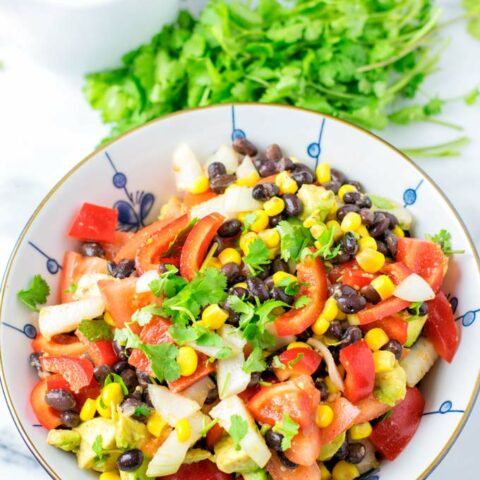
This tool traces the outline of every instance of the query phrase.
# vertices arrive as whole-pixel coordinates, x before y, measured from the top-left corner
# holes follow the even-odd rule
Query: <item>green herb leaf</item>
[[[77,292],[78,286],[76,283],[72,282],[68,288],[64,290],[64,293],[69,294]]]
[[[160,278],[153,280],[149,283],[149,288],[156,297],[160,297],[163,293],[167,297],[172,297],[178,293],[188,282],[182,277],[176,274],[178,273],[178,268],[172,265],[166,264],[167,271],[160,276]]]
[[[304,356],[304,354],[302,353],[298,353],[295,358],[288,362],[288,367],[291,368],[296,365],[299,361],[301,361]]]
[[[439,245],[446,256],[447,255],[460,254],[464,253],[464,250],[453,250],[451,243],[451,235],[446,229],[441,229],[437,234],[431,235],[427,234],[426,239],[431,241]]]
[[[201,435],[201,437],[205,437],[210,430],[218,423],[218,419],[215,419],[210,422],[206,424],[203,428],[200,433]]]
[[[17,292],[17,296],[19,300],[31,310],[38,311],[38,306],[46,303],[50,290],[49,286],[45,280],[43,279],[41,275],[37,274],[31,280],[27,289]]]
[[[276,354],[272,359],[272,365],[274,368],[281,369],[286,369],[286,367],[284,363],[280,361],[279,357]]]
[[[295,309],[299,309],[311,303],[311,299],[307,296],[306,295],[302,295],[295,301],[294,306]]]
[[[132,321],[137,322],[140,326],[144,326],[148,324],[151,320],[153,315],[162,315],[163,309],[154,304],[151,304],[136,310],[132,316]]]
[[[276,423],[272,430],[283,435],[283,439],[281,445],[282,450],[285,451],[291,447],[292,443],[292,439],[298,434],[300,426],[286,413],[283,416],[282,421]]]
[[[229,435],[233,439],[235,446],[236,450],[240,450],[240,444],[241,440],[245,437],[248,431],[248,423],[239,415],[232,415],[230,421],[230,427],[228,430]]]
[[[248,254],[244,256],[243,260],[253,274],[257,273],[262,270],[262,266],[271,262],[269,258],[270,254],[268,249],[264,241],[260,239],[256,239],[248,245]]]
[[[305,228],[302,224],[297,221],[281,221],[277,227],[276,227],[279,232],[281,239],[280,247],[281,249],[281,257],[286,261],[293,260],[297,262],[301,260],[301,254],[304,249],[314,244],[314,239],[309,230]]]
[[[151,410],[146,404],[142,404],[134,408],[135,409],[133,414],[134,416],[143,417],[148,417],[150,414]]]
[[[112,383],[116,383],[120,385],[121,388],[124,395],[128,395],[129,392],[127,387],[124,382],[123,378],[119,375],[114,373],[110,373],[105,379],[104,385],[108,385]]]
[[[261,348],[254,348],[246,360],[243,366],[243,370],[247,373],[262,372],[268,367],[264,358],[263,351]]]
[[[78,330],[91,342],[99,340],[113,340],[113,332],[111,326],[106,323],[102,318],[97,320],[83,320],[79,325]]]
[[[178,348],[168,343],[164,343],[159,345],[142,344],[141,349],[150,361],[152,370],[159,381],[172,381],[177,380],[180,376],[180,368],[176,360],[178,352]]]
[[[95,454],[95,461],[98,462],[102,462],[106,460],[108,458],[109,454],[104,452],[106,451],[103,448],[103,439],[102,435],[97,435],[97,436],[92,444],[92,449]]]

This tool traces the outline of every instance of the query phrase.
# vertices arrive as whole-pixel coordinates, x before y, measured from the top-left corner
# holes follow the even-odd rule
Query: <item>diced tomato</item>
[[[395,297],[391,297],[375,305],[373,305],[362,310],[357,314],[359,319],[360,325],[363,325],[380,320],[386,317],[392,316],[408,307],[412,303]]]
[[[225,430],[217,423],[213,425],[213,426],[207,433],[206,439],[207,447],[211,450],[213,450],[214,445],[226,434]]]
[[[327,279],[322,261],[318,258],[313,258],[308,256],[304,262],[298,265],[297,270],[297,277],[299,282],[305,285],[300,288],[300,295],[306,295],[311,300],[309,304],[299,309],[292,309],[276,318],[274,323],[277,334],[282,337],[292,335],[296,335],[304,331],[313,324],[321,313],[327,297]]]
[[[368,422],[379,417],[389,411],[392,407],[376,399],[373,394],[366,398],[354,404],[361,411],[355,419],[354,423],[357,424]]]
[[[321,437],[321,444],[324,445],[331,442],[336,437],[350,428],[355,422],[356,417],[358,417],[360,410],[353,404],[343,397],[340,397],[330,404],[331,407],[334,413],[334,418],[332,422],[328,427],[320,429]]]
[[[369,439],[380,453],[387,459],[391,461],[395,459],[404,449],[415,433],[421,420],[425,402],[423,397],[418,389],[414,388],[407,388],[407,392],[405,398],[392,409],[392,414],[375,425]]]
[[[212,363],[207,356],[197,351],[198,359],[198,365],[196,371],[192,375],[188,376],[183,376],[172,382],[168,382],[169,388],[173,393],[178,393],[186,389],[198,381],[216,371],[216,367],[215,363]]]
[[[248,403],[251,398],[260,391],[261,387],[260,385],[255,385],[257,386],[249,387],[245,390],[244,391],[239,393],[238,395],[242,400],[244,403]]]
[[[104,340],[98,340],[93,342],[88,342],[87,347],[87,351],[90,357],[96,366],[106,365],[111,366],[118,361],[118,356],[114,350],[112,341]]]
[[[42,368],[48,372],[61,374],[67,381],[73,392],[77,392],[82,388],[89,385],[91,383],[93,376],[93,365],[88,359],[63,356],[43,356],[40,360]]]
[[[84,203],[72,222],[68,235],[70,237],[85,241],[108,242],[113,241],[118,219],[118,210],[88,203]]]
[[[360,269],[346,268],[342,276],[342,283],[349,286],[353,288],[360,289],[361,287],[369,285],[378,275],[373,273],[367,273]]]
[[[77,404],[77,408],[81,408],[87,399],[90,398],[96,399],[100,393],[101,387],[95,379],[92,379],[92,381],[89,385],[82,388],[76,393],[72,391],[70,385],[61,374],[52,374],[46,378],[48,390],[61,389],[68,391],[73,394],[76,400]]]
[[[321,480],[321,473],[317,463],[315,463],[310,466],[299,466],[296,468],[292,469],[285,467],[278,457],[276,453],[273,453],[271,458],[266,467],[267,471],[271,476],[273,480]]]
[[[375,380],[375,370],[372,352],[363,339],[341,349],[339,358],[341,363],[345,369],[346,373],[344,394],[347,399],[355,403],[369,396],[373,391]]]
[[[125,324],[131,321],[131,317],[138,307],[134,302],[136,293],[136,278],[130,277],[121,280],[113,279],[100,280],[98,283],[99,288],[106,306],[106,310],[112,318],[117,328],[123,328]]]
[[[398,316],[390,316],[380,320],[370,323],[362,327],[362,331],[365,332],[374,328],[379,328],[383,329],[391,340],[396,340],[403,345],[406,341],[408,336],[408,325],[407,321],[402,318]]]
[[[308,375],[312,375],[318,368],[321,362],[321,356],[314,350],[306,348],[294,348],[292,349],[286,350],[279,355],[280,362],[284,364],[285,368],[274,368],[275,374],[280,381],[284,381],[291,377],[305,374]]]
[[[50,430],[56,428],[62,424],[58,413],[45,402],[45,395],[48,390],[47,380],[42,380],[36,384],[31,393],[30,402],[36,417],[41,425]]]
[[[39,333],[32,342],[32,350],[35,352],[42,352],[54,356],[65,355],[73,357],[78,357],[86,352],[86,347],[76,336],[64,334],[53,336],[51,340],[48,340]]]
[[[328,273],[328,278],[331,283],[337,283],[341,278],[344,272],[347,268],[354,269],[358,269],[360,268],[356,260],[351,260],[346,262],[335,265],[332,268]]]
[[[300,429],[299,433],[292,439],[292,447],[286,451],[285,454],[289,460],[299,465],[306,466],[310,466],[315,463],[320,453],[321,447],[321,437],[320,430],[314,422],[310,427]]]
[[[162,263],[161,257],[164,256],[173,245],[181,234],[185,232],[189,225],[189,219],[188,215],[183,215],[164,226],[158,231],[149,236],[145,241],[138,249],[135,258],[136,269],[139,275],[149,270],[154,270],[158,269],[159,264]]]
[[[311,405],[312,411],[316,412],[317,407],[320,402],[321,395],[319,390],[316,388],[312,378],[310,375],[302,375],[291,379],[291,382],[306,393],[309,397]]]
[[[133,232],[115,231],[114,236],[112,242],[104,242],[100,244],[104,250],[105,254],[105,258],[109,261],[113,261],[120,250],[132,239],[135,234]]]
[[[288,414],[293,420],[303,427],[308,427],[314,422],[314,410],[309,395],[303,390],[298,387],[295,383],[289,381],[262,388],[258,393],[250,399],[247,406],[256,420],[273,426],[277,422],[281,421],[284,414]]]
[[[189,281],[193,280],[196,274],[200,269],[212,241],[218,229],[226,218],[217,213],[213,213],[199,220],[192,229],[189,234],[182,249],[180,261],[180,274]]]
[[[59,285],[60,302],[65,303],[73,301],[73,292],[71,288],[73,284],[77,284],[80,277],[85,274],[107,274],[107,260],[99,257],[85,257],[76,252],[70,251],[66,251],[64,255],[62,268],[60,276],[60,287]]]
[[[456,324],[450,303],[443,292],[439,292],[434,299],[428,302],[428,315],[425,327],[425,334],[432,342],[438,354],[447,361],[451,362],[457,350],[460,340],[459,329]]]
[[[183,464],[180,468],[177,473],[161,477],[165,480],[229,480],[234,478],[234,475],[223,473],[217,468],[216,464],[208,460],[203,460],[203,461],[190,464]]]
[[[397,261],[403,262],[407,267],[425,279],[436,293],[439,290],[444,277],[447,271],[448,265],[448,258],[443,252],[440,246],[430,241],[405,237],[398,239],[397,253],[396,257]]]
[[[200,194],[194,194],[187,192],[185,195],[183,202],[186,207],[190,208],[206,201],[217,196],[218,195],[209,189],[205,192]]]
[[[72,393],[71,389],[69,384],[61,374],[51,374],[53,375],[49,375],[46,379],[47,383],[47,389],[48,391],[52,390],[61,389],[68,391]]]
[[[407,267],[401,262],[394,262],[392,263],[386,263],[382,269],[381,268],[381,273],[386,274],[391,277],[392,281],[397,285],[407,278],[413,271]]]

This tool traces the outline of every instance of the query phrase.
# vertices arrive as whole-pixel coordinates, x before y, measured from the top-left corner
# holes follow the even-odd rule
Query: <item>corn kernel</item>
[[[383,300],[392,296],[394,291],[395,291],[396,287],[392,280],[386,275],[381,275],[371,281],[371,286],[375,289],[381,298]]]
[[[388,342],[389,338],[383,329],[379,328],[373,328],[366,333],[364,339],[370,349],[374,351],[378,350]]]
[[[196,352],[192,347],[188,346],[183,346],[179,348],[176,360],[180,368],[180,372],[182,376],[187,376],[192,375],[196,371],[198,364],[198,356]]]
[[[244,177],[240,178],[236,181],[236,184],[240,186],[252,187],[255,186],[258,181],[260,177],[258,173],[256,171],[252,171],[251,173]]]
[[[290,283],[296,282],[297,281],[297,277],[289,273],[281,271],[280,271],[273,273],[272,279],[275,286],[280,286],[278,285],[284,286]]]
[[[354,231],[355,231],[362,225],[362,221],[361,217],[358,213],[354,212],[348,212],[343,219],[341,223],[341,228],[343,232]]]
[[[247,255],[248,253],[248,245],[254,241],[258,238],[257,234],[253,232],[249,232],[241,236],[239,243],[239,245],[244,254]]]
[[[241,263],[241,256],[239,252],[233,248],[226,248],[218,254],[218,258],[221,264],[221,265],[225,265],[229,263],[234,263],[238,265],[242,264]]]
[[[405,237],[405,234],[401,227],[397,225],[393,228],[392,233],[396,235],[398,237]]]
[[[209,180],[207,176],[203,175],[195,179],[195,180],[191,186],[188,191],[193,194],[200,194],[206,192],[209,188]]]
[[[338,388],[337,387],[331,379],[330,376],[326,376],[328,377],[325,377],[325,383],[330,394],[333,394],[338,392]]]
[[[328,220],[334,220],[337,216],[337,211],[339,210],[339,206],[337,202],[333,202],[332,206],[329,211],[327,217]]]
[[[316,220],[315,217],[311,216],[309,216],[304,220],[303,225],[306,228],[310,228],[316,224]]]
[[[317,405],[315,420],[316,423],[319,428],[325,428],[329,426],[332,422],[334,417],[334,413],[332,408],[328,405],[324,404]]]
[[[326,332],[330,326],[330,322],[326,319],[320,316],[315,322],[312,327],[314,334],[320,336],[326,333]]]
[[[331,168],[329,163],[325,162],[320,162],[322,163],[319,163],[316,169],[316,174],[317,180],[320,184],[324,184],[330,182],[331,180]]]
[[[280,243],[280,236],[279,232],[275,229],[267,229],[259,233],[260,240],[261,239],[262,239],[268,248],[273,248],[277,247]]]
[[[96,401],[94,399],[88,398],[85,402],[81,409],[80,414],[80,420],[83,422],[93,419],[95,415],[97,409],[96,405]]]
[[[394,369],[396,360],[395,356],[392,352],[385,350],[379,350],[374,352],[373,353],[373,359],[376,373],[383,373],[391,371]]]
[[[329,321],[333,321],[336,317],[338,312],[338,308],[336,300],[333,297],[329,297],[326,301],[324,305],[324,307],[322,311],[321,316]]]
[[[367,248],[363,251],[358,253],[355,257],[359,265],[365,272],[370,273],[375,273],[381,269],[384,265],[385,261],[385,256],[381,253],[375,250]]]
[[[283,171],[277,175],[275,179],[275,183],[278,187],[281,194],[294,194],[298,190],[298,186],[294,179],[290,177],[287,171]]]
[[[320,471],[320,476],[321,480],[331,480],[331,474],[330,472],[324,464],[325,463],[321,462],[318,464]]]
[[[371,434],[372,432],[372,428],[370,423],[369,422],[365,422],[363,423],[357,424],[352,426],[349,431],[349,436],[351,440],[360,440],[368,438]]]
[[[338,240],[342,237],[343,233],[340,226],[339,222],[335,220],[329,220],[326,224],[327,228],[332,229],[333,229],[333,236],[334,242]]]
[[[96,400],[96,408],[101,417],[106,418],[110,418],[111,416],[111,411],[110,407],[106,406],[103,401],[102,399],[102,395],[99,395]]]
[[[247,289],[248,287],[246,282],[239,282],[234,285],[234,287]]]
[[[339,309],[336,317],[337,320],[347,320],[347,314],[343,312],[340,310]]]
[[[310,228],[310,232],[315,239],[316,239],[320,238],[323,233],[327,230],[327,227],[325,225],[321,224],[315,224],[311,227]]]
[[[296,341],[291,343],[287,346],[287,350],[290,350],[296,348],[303,348],[312,349],[312,348],[308,343]]]
[[[267,214],[264,210],[256,210],[254,213],[256,217],[254,221],[250,224],[250,230],[251,230],[258,233],[259,232],[266,229],[268,226],[269,222],[269,218]]]
[[[189,439],[191,435],[191,426],[187,418],[177,421],[177,422],[175,426],[175,429],[178,440],[183,443],[189,440]]]
[[[110,313],[106,312],[105,311],[104,317],[104,321],[109,325],[115,327],[116,325]]]
[[[332,476],[333,480],[353,480],[359,477],[360,473],[357,467],[353,464],[347,462],[341,459],[334,467],[332,471]]]
[[[338,196],[342,201],[344,196],[346,192],[356,192],[357,190],[358,189],[354,186],[349,184],[345,184],[340,187],[338,192]]]
[[[98,480],[120,480],[121,478],[118,473],[117,471],[111,471],[107,472],[104,472],[100,475]]]
[[[202,324],[208,328],[212,330],[216,330],[222,327],[228,318],[228,313],[224,310],[217,304],[213,304],[208,306],[203,310],[201,318]]]
[[[111,383],[103,387],[101,395],[102,400],[104,405],[110,409],[112,405],[115,406],[119,405],[123,400],[124,394],[123,396],[122,387],[117,383]]]
[[[369,236],[370,234],[366,226],[362,224],[356,231],[356,233],[362,237]]]
[[[219,259],[215,257],[213,257],[209,259],[206,264],[206,267],[210,268],[221,269],[222,265]]]
[[[167,424],[165,420],[155,411],[150,414],[148,418],[146,426],[148,431],[155,437],[159,437],[163,430]]]
[[[359,251],[362,252],[367,249],[376,250],[377,250],[377,244],[374,238],[370,236],[364,236],[359,239],[358,243],[359,247]]]
[[[359,318],[357,314],[347,314],[347,318],[349,325],[359,325],[360,323]]]
[[[279,197],[272,197],[272,198],[268,200],[264,203],[263,207],[268,216],[274,216],[279,214],[283,211],[285,207],[285,203],[283,199]]]

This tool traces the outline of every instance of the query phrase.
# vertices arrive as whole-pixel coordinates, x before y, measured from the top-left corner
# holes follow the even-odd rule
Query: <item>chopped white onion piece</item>
[[[225,211],[228,213],[236,213],[246,211],[256,210],[262,208],[262,203],[256,200],[252,196],[252,188],[239,186],[234,186],[227,189],[225,193]]]
[[[250,157],[251,156],[246,155],[241,163],[237,169],[237,178],[245,178],[252,174],[257,172],[257,170],[254,165]]]
[[[394,296],[403,300],[411,302],[422,302],[433,299],[435,297],[435,293],[430,286],[422,277],[415,273],[412,273],[397,286],[394,292]]]
[[[205,201],[196,205],[192,207],[190,214],[190,218],[202,218],[212,213],[216,212],[221,214],[227,216],[225,208],[225,196],[226,195],[222,194]]]
[[[82,300],[82,299],[95,297],[98,298],[102,298],[100,290],[98,286],[98,281],[106,279],[111,279],[112,277],[106,274],[100,273],[91,273],[89,274],[85,274],[80,277],[77,282],[77,287],[74,292],[72,296],[74,300]]]
[[[173,171],[174,173],[176,186],[178,190],[183,191],[189,190],[194,184],[199,177],[204,176],[203,170],[193,150],[187,144],[183,143],[177,146],[173,153]]]
[[[438,355],[431,341],[424,337],[420,337],[409,351],[407,356],[400,361],[400,365],[405,371],[407,375],[407,385],[411,387],[415,386],[426,374],[434,364],[438,357]]]
[[[239,158],[239,154],[233,150],[233,148],[229,145],[224,145],[220,146],[214,154],[207,160],[206,167],[212,163],[218,162],[222,163],[225,167],[228,174],[232,174],[236,172],[238,165]]]
[[[197,403],[201,406],[203,406],[208,395],[210,391],[215,385],[211,378],[207,376],[191,385],[191,386],[181,392],[181,395]]]
[[[146,293],[150,292],[149,284],[156,279],[160,278],[158,271],[154,270],[149,270],[143,274],[137,279],[136,286],[136,293]]]
[[[326,363],[328,372],[330,378],[334,384],[340,391],[344,391],[344,384],[342,379],[339,373],[333,357],[327,346],[323,344],[320,340],[314,338],[310,338],[307,342],[308,343],[317,350],[319,351]]]

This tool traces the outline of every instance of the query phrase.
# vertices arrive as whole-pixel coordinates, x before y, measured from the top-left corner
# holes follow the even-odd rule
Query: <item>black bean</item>
[[[339,363],[339,359],[340,347],[336,346],[329,346],[328,348],[335,362],[336,363],[338,364]]]
[[[362,443],[357,442],[348,444],[348,452],[345,459],[348,463],[354,464],[358,464],[362,461],[366,454],[366,447]]]
[[[144,386],[144,387],[152,383],[152,381],[147,373],[138,369],[137,368],[136,373],[139,385]]]
[[[273,260],[272,265],[272,269],[274,273],[275,273],[280,271],[289,273],[289,268],[287,262],[285,262],[282,258],[278,257]]]
[[[341,184],[337,182],[332,181],[321,185],[327,190],[332,191],[337,195],[341,185]]]
[[[268,276],[264,281],[264,283],[267,288],[267,289],[271,291],[274,287],[275,285],[272,276]]]
[[[29,358],[29,362],[32,367],[36,369],[37,373],[38,373],[42,372],[42,368],[41,366],[40,359],[43,355],[43,353],[41,352],[34,352],[30,354]]]
[[[99,257],[103,258],[105,256],[105,252],[103,248],[99,243],[95,242],[84,242],[81,246],[80,251],[82,255],[89,257]]]
[[[220,237],[224,237],[227,238],[235,236],[240,233],[242,224],[241,223],[238,219],[229,219],[231,220],[226,220],[219,228],[217,233]]]
[[[353,232],[347,231],[349,232],[346,232],[342,239],[341,244],[342,242],[342,250],[346,253],[350,255],[355,255],[357,252],[359,247],[357,239]]]
[[[232,175],[226,174],[224,175],[220,175],[213,178],[209,181],[210,188],[214,193],[221,194],[225,192],[226,188],[236,181],[236,175],[234,174]]]
[[[418,309],[418,315],[423,316],[427,314],[428,312],[428,308],[429,308],[427,303],[423,302]],[[412,308],[408,308],[408,312],[412,315],[415,315],[416,313],[416,309]]]
[[[278,451],[282,451],[282,447],[281,445],[284,437],[281,433],[275,432],[271,429],[269,429],[265,434],[265,440],[267,444],[267,446],[273,450]]]
[[[123,415],[127,416],[131,416],[136,419],[140,421],[145,421],[148,415],[139,414],[138,409],[143,410],[150,409],[150,407],[140,399],[132,397],[127,397],[120,405]]]
[[[284,194],[282,197],[285,203],[285,212],[290,216],[297,216],[301,214],[303,210],[303,205],[300,199],[294,194]]]
[[[344,203],[347,204],[355,204],[361,199],[361,195],[359,192],[355,191],[351,192],[348,192],[344,194],[343,199]]]
[[[124,259],[116,264],[113,262],[108,262],[107,267],[110,274],[116,278],[122,279],[128,277],[134,273],[135,269],[135,260],[128,260]]]
[[[117,355],[120,360],[126,360],[128,357],[124,346],[121,346],[118,342],[114,341],[113,344],[113,349],[114,351]]]
[[[253,388],[257,386],[261,380],[261,375],[259,372],[255,372],[251,374],[251,378],[247,388]]]
[[[129,391],[130,392],[134,391],[137,385],[138,385],[138,381],[137,376],[135,371],[129,368],[127,369],[126,369],[121,372],[121,376],[125,384]]]
[[[277,453],[279,459],[283,465],[285,467],[289,469],[294,469],[298,467],[298,464],[295,463],[291,461],[286,457],[285,453],[281,450],[280,449]]]
[[[282,157],[282,153],[281,149],[278,144],[272,144],[268,146],[267,147],[265,151],[265,155],[268,160],[272,160],[274,161],[278,160]]]
[[[256,184],[252,191],[252,197],[257,200],[267,200],[279,194],[279,190],[276,184],[269,182],[264,183]]]
[[[232,295],[242,298],[245,298],[249,296],[247,289],[237,286],[238,287],[233,287],[229,289],[229,294]]]
[[[224,242],[224,238],[217,234],[213,237],[213,239],[210,246],[211,249],[214,245],[216,245],[215,254],[217,254],[224,250],[226,247],[226,243]]]
[[[386,243],[380,240],[376,239],[377,251],[381,253],[386,256],[389,252]]]
[[[376,304],[380,302],[381,301],[381,297],[372,285],[365,285],[367,286],[363,286],[360,290],[360,294],[365,298],[367,302],[374,304]]]
[[[113,373],[120,374],[126,369],[131,368],[129,364],[126,360],[121,360],[117,362],[112,366]]]
[[[359,213],[360,209],[355,205],[343,205],[345,206],[339,208],[336,213],[337,219],[341,222],[346,215],[350,212],[354,212]]]
[[[236,282],[236,278],[240,275],[240,266],[237,264],[233,262],[229,262],[221,267],[221,271],[225,276],[226,277],[228,282],[232,283]]]
[[[282,158],[276,161],[275,160],[276,171],[279,173],[286,170],[290,171],[294,169],[295,165],[288,157],[282,157]]]
[[[70,428],[74,428],[78,426],[80,422],[80,419],[79,414],[73,411],[69,410],[65,411],[60,414],[60,419],[63,425],[66,427]]]
[[[292,305],[294,301],[294,297],[291,295],[286,294],[284,289],[280,287],[274,287],[271,292],[271,298],[275,300],[281,301],[289,305]]]
[[[304,342],[305,342],[313,336],[313,332],[311,328],[307,328],[306,330],[297,335],[297,341]]]
[[[360,328],[356,326],[349,326],[345,331],[342,338],[342,347],[345,347],[358,341],[362,338],[362,332]]]
[[[341,340],[343,335],[343,330],[339,321],[333,320],[335,321],[330,322],[329,328],[327,329],[326,334],[329,337],[339,340]]]
[[[401,343],[396,340],[390,340],[382,347],[382,351],[383,350],[389,351],[394,354],[396,359],[399,360],[401,359],[403,348],[401,344]]]
[[[375,238],[382,236],[389,227],[390,221],[387,216],[380,212],[376,212],[375,215],[374,221],[369,230],[371,235]]]
[[[389,226],[390,229],[393,229],[400,224],[396,216],[389,212],[383,211],[380,213],[382,213],[388,218],[390,223]]]
[[[286,212],[282,212],[282,213],[276,215],[269,218],[269,227],[272,228],[276,227],[279,223],[287,218],[287,216]]]
[[[373,224],[375,216],[375,213],[371,210],[364,208],[362,208],[359,212],[359,213],[361,217],[362,221],[367,227]]]
[[[253,156],[251,156],[252,162],[257,170],[259,170],[260,166],[267,161],[267,159],[264,153],[260,152],[257,152],[257,154]]]
[[[137,449],[131,449],[133,450],[128,450],[123,453],[117,460],[117,466],[120,471],[126,471],[128,472],[137,470],[142,465],[143,461],[143,454],[141,450]]]
[[[57,410],[61,411],[65,411],[74,409],[76,405],[75,399],[71,393],[66,390],[62,389],[54,389],[48,391],[45,395],[45,402],[51,407]]]
[[[355,204],[361,208],[367,208],[367,209],[372,207],[372,203],[371,198],[364,194],[361,194],[360,199]]]
[[[300,187],[305,184],[311,184],[315,182],[315,177],[313,173],[313,172],[305,170],[294,170],[292,174],[292,178],[295,180],[299,187]]]
[[[217,386],[213,386],[209,391],[207,397],[205,401],[205,404],[209,405],[217,401],[219,397],[219,394]]]
[[[329,393],[328,388],[324,380],[318,377],[315,381],[315,388],[320,391],[321,398],[321,401],[325,401],[328,397]]]
[[[348,453],[348,442],[346,439],[335,454],[333,458],[336,460],[343,460],[347,457]]]
[[[364,189],[362,184],[358,181],[352,180],[354,181],[349,181],[348,183],[353,186],[358,190],[356,191],[362,192]]]
[[[257,278],[264,280],[270,276],[272,272],[271,271],[271,266],[270,264],[260,267],[262,268],[257,274]]]
[[[347,182],[347,177],[340,171],[334,168],[332,168],[331,171],[331,177],[332,181],[334,181],[342,185]]]
[[[106,378],[111,372],[111,368],[107,365],[101,365],[94,368],[94,378],[98,381],[96,382],[100,383],[102,386]]]
[[[257,297],[261,302],[268,300],[270,295],[267,288],[262,280],[256,277],[249,277],[247,280],[247,285],[248,291],[253,297]]]
[[[130,398],[138,400],[142,400],[143,396],[144,387],[139,385],[138,385],[133,392],[129,394],[127,398]]]
[[[390,255],[392,258],[396,258],[398,243],[398,237],[394,234],[388,230],[385,233],[385,242]]]
[[[236,138],[233,142],[232,146],[235,151],[243,155],[248,155],[251,157],[257,154],[257,149],[254,144],[245,138]]]
[[[212,179],[218,176],[227,174],[226,168],[224,164],[220,162],[212,162],[212,163],[208,165],[208,175],[209,179]]]
[[[268,160],[266,160],[266,161],[262,163],[258,169],[258,171],[261,177],[267,177],[277,173],[277,170],[276,163],[272,161]]]
[[[357,291],[352,287],[348,285],[344,284],[342,284],[339,286],[339,290],[342,296],[350,296],[357,295]]]
[[[337,255],[332,260],[331,258],[331,263],[335,264],[339,264],[344,263],[350,260],[351,259],[351,255],[346,252],[341,248]]]
[[[226,322],[227,323],[236,327],[239,325],[240,321],[240,314],[232,312],[230,312]]]

